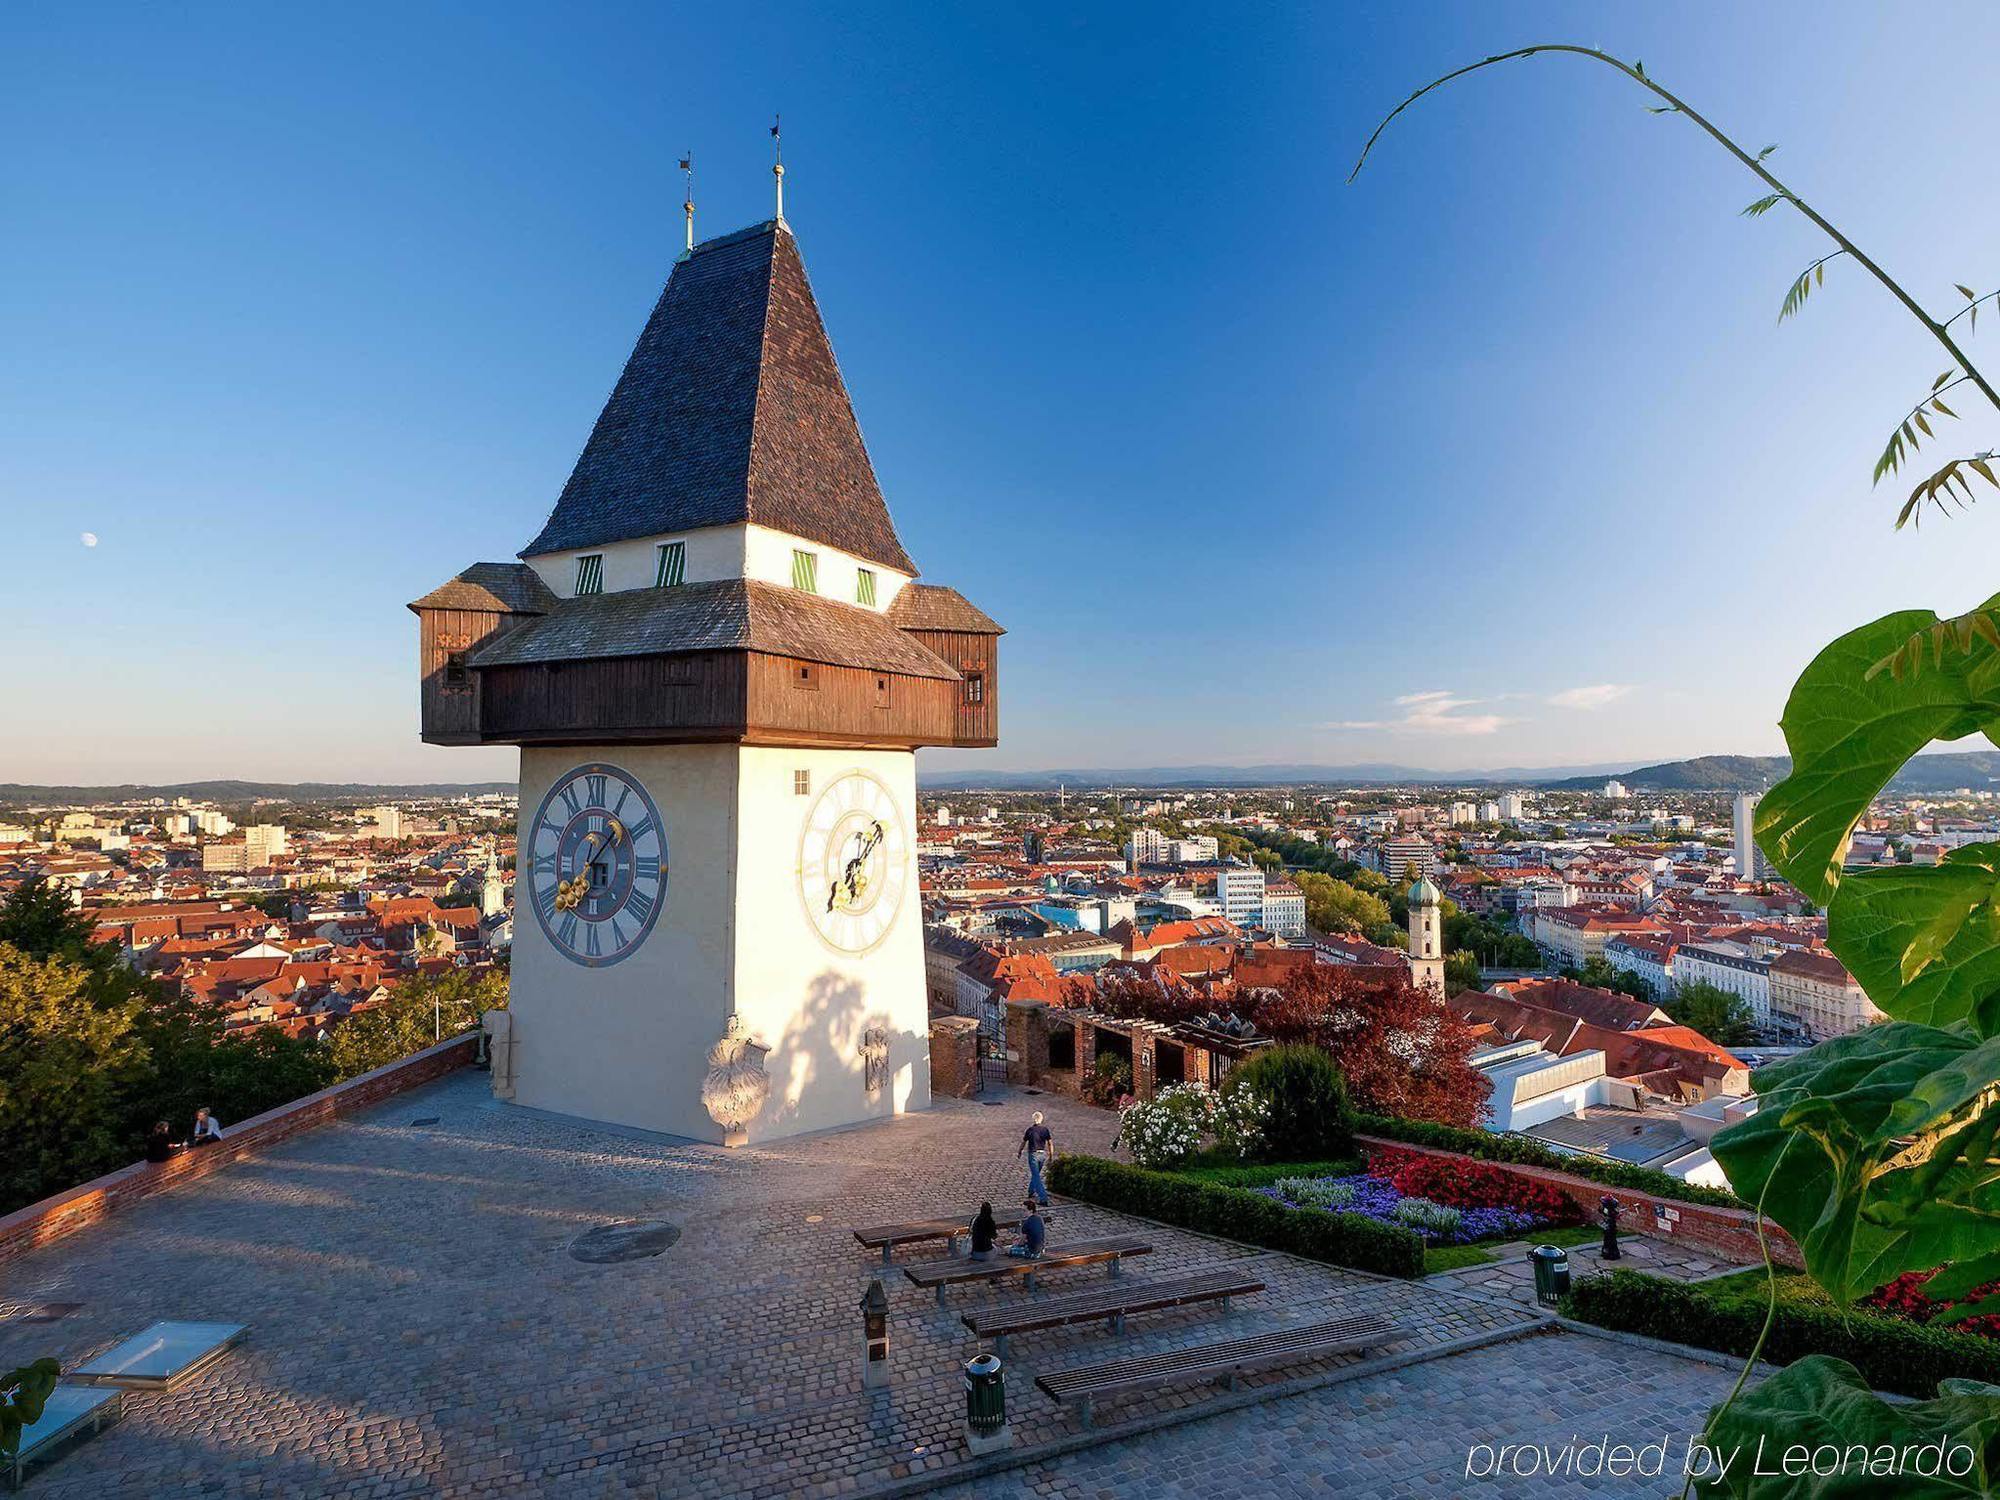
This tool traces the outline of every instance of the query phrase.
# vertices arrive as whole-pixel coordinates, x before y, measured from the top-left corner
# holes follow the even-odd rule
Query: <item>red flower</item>
[[[1919,1323],[1928,1323],[1949,1309],[2000,1294],[2000,1281],[1990,1282],[1978,1287],[1962,1299],[1932,1300],[1922,1289],[1939,1272],[1935,1270],[1904,1273],[1863,1299],[1865,1306]],[[2000,1338],[2000,1315],[1982,1314],[1946,1326],[1953,1330],[1991,1338]]]

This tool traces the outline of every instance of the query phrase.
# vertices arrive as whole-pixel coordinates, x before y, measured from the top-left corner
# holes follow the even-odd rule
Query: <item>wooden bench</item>
[[[1397,1338],[1404,1331],[1382,1315],[1364,1314],[1282,1329],[1232,1340],[1054,1371],[1037,1377],[1035,1385],[1060,1404],[1078,1403],[1085,1426],[1091,1422],[1091,1404],[1097,1397],[1154,1388],[1184,1381],[1220,1379],[1232,1389],[1239,1375],[1301,1361],[1377,1348]]]
[[[864,1247],[881,1250],[883,1264],[893,1264],[893,1250],[898,1246],[942,1239],[947,1241],[951,1255],[958,1255],[957,1239],[969,1235],[970,1227],[978,1212],[974,1210],[961,1215],[852,1229],[855,1239]],[[1002,1229],[1018,1228],[1025,1210],[1017,1209],[995,1212],[995,1227]]]
[[[1134,1236],[1120,1236],[1046,1247],[1040,1258],[1012,1257],[998,1249],[990,1262],[959,1259],[905,1266],[905,1274],[914,1285],[935,1288],[939,1305],[945,1305],[945,1289],[951,1285],[980,1281],[995,1281],[1016,1276],[1024,1277],[1026,1286],[1032,1289],[1039,1274],[1051,1270],[1109,1262],[1111,1276],[1119,1275],[1122,1258],[1151,1253],[1151,1244]]]
[[[1267,1283],[1243,1272],[1221,1269],[1172,1280],[1143,1283],[1046,1299],[1019,1306],[964,1314],[960,1320],[976,1337],[993,1339],[995,1354],[1005,1356],[1008,1335],[1101,1320],[1109,1321],[1114,1332],[1122,1332],[1126,1315],[1217,1301],[1223,1302],[1225,1311],[1230,1298],[1262,1292]]]

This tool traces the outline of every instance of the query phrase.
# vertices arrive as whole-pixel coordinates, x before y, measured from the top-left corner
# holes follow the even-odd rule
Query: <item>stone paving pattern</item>
[[[1604,1262],[1599,1241],[1565,1247],[1572,1281],[1610,1269],[1632,1270],[1682,1281],[1699,1281],[1740,1269],[1722,1263],[1698,1248],[1664,1238],[1620,1235],[1620,1260]],[[1527,1257],[1535,1242],[1525,1241],[1488,1247],[1496,1259],[1488,1263],[1436,1274],[1425,1279],[1425,1284],[1488,1297],[1503,1298],[1531,1308],[1537,1306],[1532,1266]]]
[[[1031,1107],[1047,1110],[1060,1149],[1106,1151],[1113,1118],[1057,1097],[939,1102],[925,1114],[734,1152],[643,1138],[493,1103],[483,1075],[468,1071],[323,1128],[12,1263],[5,1294],[18,1302],[82,1304],[54,1323],[0,1322],[0,1366],[50,1353],[70,1366],[159,1318],[244,1320],[252,1329],[237,1351],[172,1394],[130,1393],[123,1422],[39,1473],[35,1489],[51,1497],[320,1495],[835,1495],[931,1476],[946,1483],[963,1464],[961,1363],[980,1349],[958,1320],[970,1307],[1029,1295],[1018,1287],[950,1289],[946,1308],[890,1271],[893,1387],[884,1394],[860,1389],[858,1297],[881,1262],[852,1241],[850,1227],[1018,1199],[1025,1179],[1012,1154]],[[1037,1369],[1236,1335],[1276,1323],[1379,1308],[1410,1331],[1388,1351],[1399,1355],[1533,1328],[1535,1316],[1505,1299],[1377,1278],[1233,1246],[1080,1205],[1058,1205],[1051,1242],[1139,1230],[1157,1247],[1124,1274],[1161,1280],[1225,1260],[1254,1264],[1271,1289],[1226,1313],[1200,1308],[1132,1318],[1122,1338],[1097,1325],[1010,1340],[1010,1416],[1022,1446],[1082,1431],[1031,1385]],[[1501,1383],[1479,1398],[1488,1409],[1536,1402],[1572,1421],[1620,1393],[1621,1370],[1652,1358],[1573,1334],[1454,1357],[1278,1403],[1327,1401],[1330,1415],[1383,1391],[1423,1390],[1469,1358]],[[589,1266],[567,1253],[578,1234],[611,1220],[663,1218],[684,1230],[679,1243],[655,1259]],[[1380,1400],[1346,1441],[1403,1460],[1438,1439]],[[1221,1396],[1200,1385],[1100,1404],[1098,1423],[1202,1411]],[[1046,1275],[1040,1296],[1102,1284],[1102,1267]],[[1504,1372],[1545,1346],[1569,1353],[1524,1384]],[[1350,1358],[1273,1373],[1267,1386],[1353,1363]],[[1204,1425],[1261,1431],[1247,1410]],[[985,1481],[1009,1493],[1028,1480],[1018,1473]]]

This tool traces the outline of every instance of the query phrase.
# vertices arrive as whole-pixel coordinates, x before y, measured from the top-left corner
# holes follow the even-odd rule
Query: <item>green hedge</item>
[[[1846,1309],[1787,1303],[1782,1294],[1761,1357],[1775,1364],[1788,1364],[1809,1354],[1827,1354],[1851,1362],[1874,1388],[1922,1399],[1934,1398],[1941,1380],[1957,1377],[2000,1383],[2000,1341],[1923,1325],[1858,1308]],[[1766,1316],[1764,1302],[1717,1295],[1700,1283],[1688,1284],[1628,1270],[1578,1279],[1562,1306],[1565,1315],[1597,1325],[1747,1358]]]
[[[1736,1209],[1747,1209],[1751,1206],[1728,1191],[1691,1184],[1658,1170],[1561,1153],[1524,1137],[1363,1113],[1356,1118],[1356,1132],[1501,1163],[1545,1168],[1671,1200]]]
[[[1416,1232],[1359,1215],[1292,1209],[1267,1196],[1241,1187],[1223,1186],[1089,1156],[1063,1156],[1054,1163],[1051,1187],[1062,1195],[1184,1228],[1333,1264],[1412,1279],[1424,1273],[1424,1243]]]
[[[1353,1158],[1306,1162],[1268,1163],[1249,1165],[1209,1164],[1197,1158],[1187,1166],[1176,1170],[1173,1174],[1194,1181],[1223,1187],[1255,1188],[1268,1186],[1286,1177],[1320,1178],[1359,1175],[1365,1170],[1365,1163]]]

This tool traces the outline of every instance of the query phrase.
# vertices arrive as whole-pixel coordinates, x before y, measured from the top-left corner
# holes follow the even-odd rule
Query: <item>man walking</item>
[[[1031,1125],[1025,1130],[1021,1144],[1017,1149],[1017,1161],[1025,1152],[1029,1176],[1029,1193],[1036,1202],[1045,1208],[1049,1202],[1044,1177],[1045,1164],[1053,1160],[1054,1153],[1051,1131],[1045,1126],[1043,1113],[1036,1111],[1033,1115]]]

